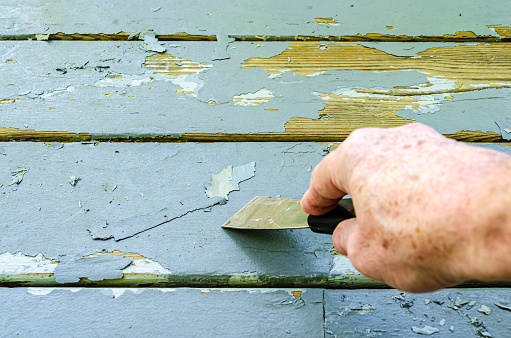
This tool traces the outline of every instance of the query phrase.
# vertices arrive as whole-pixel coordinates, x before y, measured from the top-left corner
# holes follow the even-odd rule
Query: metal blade
[[[307,223],[307,219],[308,215],[301,209],[299,200],[276,197],[264,197],[259,196],[255,197],[227,221],[222,227],[238,229],[286,229],[305,228],[309,227]]]

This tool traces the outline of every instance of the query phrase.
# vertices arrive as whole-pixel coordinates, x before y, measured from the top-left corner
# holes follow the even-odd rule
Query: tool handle
[[[334,209],[323,215],[317,216],[309,215],[307,221],[311,230],[316,233],[327,234],[332,234],[335,229],[339,223],[347,219],[356,217],[351,199],[342,199],[339,203]]]

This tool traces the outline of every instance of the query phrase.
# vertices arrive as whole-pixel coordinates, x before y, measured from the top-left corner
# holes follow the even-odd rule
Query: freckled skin
[[[301,200],[302,209],[309,214],[319,215],[331,210],[344,195],[351,194],[358,217],[340,223],[333,235],[334,245],[340,253],[347,254],[356,268],[363,274],[402,290],[414,292],[427,292],[454,285],[470,279],[477,279],[486,281],[511,280],[511,156],[499,152],[467,145],[444,137],[429,127],[416,123],[389,129],[367,128],[354,131],[339,148],[327,156],[313,171],[310,187]]]

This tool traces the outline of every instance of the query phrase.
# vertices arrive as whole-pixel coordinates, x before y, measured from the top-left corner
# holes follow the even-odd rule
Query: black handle
[[[335,229],[340,222],[350,218],[355,218],[355,213],[351,199],[342,199],[339,203],[333,210],[323,215],[317,216],[309,215],[307,221],[311,230],[316,233],[327,234],[332,234]]]

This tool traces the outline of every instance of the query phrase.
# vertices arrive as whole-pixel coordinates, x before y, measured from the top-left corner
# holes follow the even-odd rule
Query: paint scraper
[[[268,197],[256,196],[228,220],[221,227],[235,229],[261,229],[266,230],[308,228],[317,233],[332,234],[334,230],[341,221],[355,217],[352,199],[342,199],[335,209],[323,215],[319,216],[308,215],[301,209],[299,200],[279,197]]]

